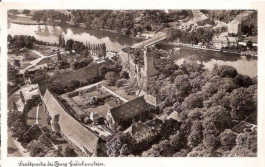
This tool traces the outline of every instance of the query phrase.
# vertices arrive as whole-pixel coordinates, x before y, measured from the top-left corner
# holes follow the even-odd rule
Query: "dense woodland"
[[[148,156],[155,157],[164,156],[169,157],[174,156],[178,157],[193,156],[215,156],[256,156],[257,150],[257,130],[255,127],[257,124],[257,80],[244,75],[238,74],[234,68],[229,66],[217,66],[211,71],[205,70],[201,64],[184,64],[180,66],[173,65],[172,69],[176,69],[169,74],[169,71],[165,72],[154,78],[152,84],[148,91],[155,96],[160,98],[162,102],[159,108],[160,115],[169,115],[174,112],[178,112],[178,121],[172,121],[168,120],[162,123],[162,127],[157,129],[157,134],[144,148],[142,144],[138,146],[134,143],[134,137],[129,134],[123,134],[111,140],[107,144],[107,156]]]

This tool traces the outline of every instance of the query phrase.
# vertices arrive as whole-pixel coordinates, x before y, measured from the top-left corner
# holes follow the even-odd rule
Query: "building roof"
[[[63,134],[74,144],[78,147],[85,152],[90,151],[88,152],[92,154],[96,151],[97,144],[99,137],[97,136],[92,132],[83,126],[68,113],[65,110],[62,105],[51,92],[47,89],[43,97],[43,101],[46,106],[50,116],[54,119],[55,115],[59,115],[59,119],[58,123]]]
[[[117,107],[112,108],[111,107],[110,112],[113,118],[116,122],[121,122],[130,120],[134,118],[138,115],[146,110],[146,103],[143,96],[139,97],[138,97],[132,100]]]

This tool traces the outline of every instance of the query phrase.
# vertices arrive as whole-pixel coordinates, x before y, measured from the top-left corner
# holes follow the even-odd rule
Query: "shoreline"
[[[142,40],[142,38],[129,36],[125,35],[120,32],[119,32],[116,30],[114,30],[102,28],[96,29],[98,28],[91,28],[91,27],[89,28],[82,25],[84,23],[79,23],[79,25],[75,25],[70,23],[67,23],[67,22],[63,24],[59,23],[52,24],[45,22],[43,22],[39,23],[31,19],[31,21],[22,21],[17,19],[9,18],[8,21],[8,23],[12,24],[25,25],[30,25],[34,26],[35,25],[39,25],[56,26],[67,26],[71,28],[80,28],[84,30],[88,30],[93,31],[93,30],[109,32],[115,34],[119,34],[128,38],[130,38],[134,40]],[[21,16],[17,16],[15,17],[19,17]]]
[[[176,45],[174,46],[181,47],[191,48],[193,49],[206,50],[215,52],[226,53],[233,54],[241,56],[245,56],[248,57],[246,56],[254,57],[258,57],[256,53],[256,55],[247,55],[243,54],[240,52],[236,52],[223,50],[223,51],[220,49],[216,49],[206,48],[198,47],[190,46],[189,44],[187,45],[188,44],[178,43],[171,42],[168,44]]]

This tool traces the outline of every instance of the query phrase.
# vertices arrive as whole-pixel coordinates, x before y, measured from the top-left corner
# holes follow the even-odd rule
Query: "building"
[[[212,41],[213,45],[215,49],[221,49],[227,47],[231,47],[236,46],[234,47],[238,46],[238,38],[236,37],[232,37],[227,35],[227,34],[223,34],[219,36],[215,36]]]
[[[110,107],[109,111],[108,111],[106,119],[109,127],[113,130],[115,130],[120,127],[122,128],[126,128],[130,126],[133,120],[134,119],[144,113],[147,109],[147,104],[143,96],[139,96],[141,97],[138,97],[133,100],[127,102],[116,107]]]
[[[234,34],[238,35],[242,33],[243,22],[245,21],[255,13],[254,11],[247,11],[243,12],[236,16],[236,18],[228,24],[228,33],[230,34]]]

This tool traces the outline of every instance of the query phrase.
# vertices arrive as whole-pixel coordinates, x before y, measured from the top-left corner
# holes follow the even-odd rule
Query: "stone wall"
[[[51,92],[47,89],[43,97],[43,101],[51,119],[54,119],[58,114],[58,120],[57,122],[60,127],[60,131],[68,140],[85,153],[89,153],[93,154],[94,153],[97,146],[98,141],[99,137],[91,131],[89,130],[85,127],[79,122],[70,115],[63,106]]]

